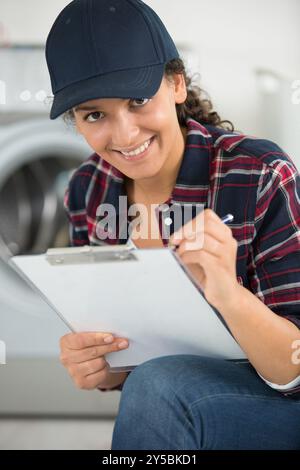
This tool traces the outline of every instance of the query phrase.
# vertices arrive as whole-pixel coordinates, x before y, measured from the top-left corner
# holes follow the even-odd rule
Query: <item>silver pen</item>
[[[226,224],[233,221],[234,220],[234,216],[232,214],[229,214],[225,215],[225,216],[221,218],[221,221]]]

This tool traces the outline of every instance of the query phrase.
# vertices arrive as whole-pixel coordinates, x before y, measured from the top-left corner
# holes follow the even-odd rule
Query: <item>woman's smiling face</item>
[[[186,88],[183,75],[174,75],[173,82],[169,81],[164,77],[157,93],[150,99],[124,99],[114,98],[90,100],[73,109],[75,117],[76,127],[78,131],[85,139],[92,149],[104,159],[128,177],[135,180],[154,177],[159,174],[160,170],[167,165],[170,159],[176,159],[182,134],[179,124],[175,104],[184,102],[186,98]]]

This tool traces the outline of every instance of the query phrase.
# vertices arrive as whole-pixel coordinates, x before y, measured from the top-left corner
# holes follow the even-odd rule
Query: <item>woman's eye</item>
[[[100,119],[99,118],[102,113],[98,112],[94,112],[90,113],[84,117],[84,120],[90,122],[95,122]]]
[[[152,100],[147,98],[143,98],[141,99],[132,99],[132,102],[134,102],[138,103],[137,107],[142,106],[143,106],[149,102],[150,101]]]
[[[88,114],[83,118],[85,122],[86,121],[92,123],[103,119],[100,116],[104,113],[96,111],[98,112],[93,112]],[[135,102],[137,104],[133,107],[140,107],[144,106],[153,99],[143,98],[141,99],[131,99],[131,102]]]

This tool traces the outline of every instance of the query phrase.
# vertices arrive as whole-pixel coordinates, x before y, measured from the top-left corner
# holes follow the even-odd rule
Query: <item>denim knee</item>
[[[190,419],[186,417],[189,398],[183,391],[176,392],[182,385],[178,372],[185,361],[177,356],[165,356],[148,361],[140,365],[133,370],[125,382],[122,392],[118,416],[115,425],[112,444],[112,449],[166,449],[171,450],[180,449],[186,446],[191,449],[197,448],[198,433],[190,424]]]
[[[155,358],[140,365],[131,372],[124,385],[121,398],[119,412],[116,422],[113,438],[113,449],[120,449],[132,448],[139,449],[201,449],[208,445],[208,437],[206,424],[209,420],[210,397],[215,394],[222,374],[222,369],[226,365],[225,361],[198,356],[188,355],[174,355]],[[194,406],[196,401],[199,406]]]
[[[244,382],[248,393],[249,381],[252,381],[257,393],[257,388],[261,388],[262,393],[268,388],[258,376],[252,367],[249,363],[241,364],[237,365],[224,360],[202,356],[181,354],[155,358],[145,362],[135,368],[128,377],[123,388],[123,393],[130,389],[130,393],[138,393],[141,389],[147,394],[148,391],[154,392],[156,390],[160,393],[164,390],[169,394],[172,390],[174,394],[186,392],[189,396],[188,399],[193,399],[195,393],[199,396],[218,392],[227,393],[231,393],[236,388],[242,391]]]
[[[277,392],[271,389],[262,381],[249,363],[238,364],[223,360],[191,355],[176,355],[156,358],[137,366],[126,380],[121,397],[119,413],[116,422],[113,438],[113,449],[226,449],[274,449],[290,449],[299,448],[299,419],[300,405],[284,398]],[[277,422],[285,423],[283,434]],[[276,409],[277,421],[273,419]]]

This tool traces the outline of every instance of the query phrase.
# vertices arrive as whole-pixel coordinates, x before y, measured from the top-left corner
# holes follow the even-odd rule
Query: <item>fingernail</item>
[[[118,344],[119,348],[124,348],[128,346],[128,342],[126,341],[122,341]]]
[[[169,247],[172,251],[176,251],[178,247],[179,246],[175,245],[170,244]]]
[[[113,340],[114,339],[112,335],[109,335],[104,337],[104,342],[107,343],[111,343]]]

